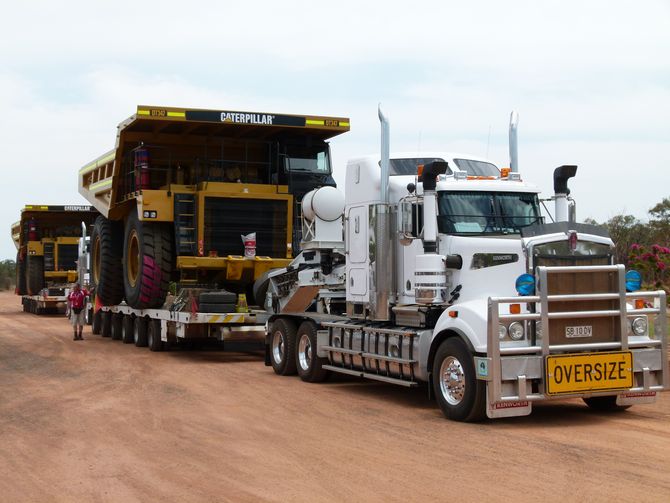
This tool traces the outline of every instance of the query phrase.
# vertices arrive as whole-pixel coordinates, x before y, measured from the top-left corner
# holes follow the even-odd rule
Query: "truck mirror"
[[[416,237],[413,233],[414,226],[413,223],[413,213],[412,208],[413,206],[411,202],[401,202],[399,205],[399,241],[404,246],[409,246]]]

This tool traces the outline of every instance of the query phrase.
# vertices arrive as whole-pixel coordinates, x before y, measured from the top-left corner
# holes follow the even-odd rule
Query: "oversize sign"
[[[627,351],[622,352],[610,352],[579,354],[549,355],[546,359],[546,392],[550,395],[605,391],[633,388],[632,352]]]

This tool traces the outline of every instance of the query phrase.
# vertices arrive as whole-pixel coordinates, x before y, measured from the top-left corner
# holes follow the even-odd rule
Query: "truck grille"
[[[281,200],[207,197],[205,201],[204,242],[204,253],[208,256],[214,250],[218,256],[237,255],[244,255],[244,248],[241,236],[256,232],[256,254],[260,256],[268,256],[276,258],[285,258],[287,251],[287,240],[288,214],[287,201]]]

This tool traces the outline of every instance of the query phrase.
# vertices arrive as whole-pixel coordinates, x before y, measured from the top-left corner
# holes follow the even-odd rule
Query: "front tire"
[[[91,280],[96,290],[96,294],[103,305],[113,305],[121,303],[123,299],[122,258],[122,236],[120,223],[109,220],[100,215],[95,221],[91,237]]]
[[[296,367],[298,374],[303,381],[310,382],[321,382],[326,379],[329,372],[321,367],[327,363],[327,359],[318,357],[317,354],[317,327],[315,323],[311,321],[304,321],[297,330],[296,361]]]
[[[476,379],[473,357],[463,341],[455,336],[443,342],[438,349],[434,359],[432,376],[434,392],[439,406],[446,418],[457,421],[472,422],[482,420],[485,416],[485,382]]]
[[[44,288],[44,266],[43,257],[41,256],[28,255],[26,258],[27,263],[26,268],[26,275],[27,291],[29,295],[38,295],[40,291]]]
[[[26,276],[26,258],[21,259],[20,253],[17,253],[16,264],[16,293],[19,295],[24,295],[27,293]]]
[[[279,318],[272,322],[270,348],[271,364],[276,374],[281,375],[294,375],[296,372],[296,360],[295,356],[296,336],[296,328],[293,322],[288,319]]]
[[[128,305],[137,309],[158,308],[162,306],[167,294],[173,268],[173,243],[171,227],[163,223],[148,222],[140,221],[136,210],[133,210],[126,223],[124,235],[123,260],[123,279],[125,295]]]
[[[625,406],[617,405],[616,400],[617,396],[600,396],[596,397],[583,398],[583,400],[589,408],[601,412],[620,412],[625,410],[631,407],[630,405]]]

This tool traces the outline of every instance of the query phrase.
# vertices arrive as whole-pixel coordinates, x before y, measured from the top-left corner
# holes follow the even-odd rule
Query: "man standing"
[[[72,290],[67,297],[67,301],[70,313],[70,318],[74,332],[74,336],[73,340],[83,340],[82,332],[85,321],[85,317],[86,297],[90,294],[84,289],[82,290],[79,283],[75,283]]]

